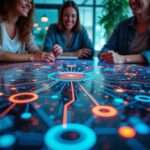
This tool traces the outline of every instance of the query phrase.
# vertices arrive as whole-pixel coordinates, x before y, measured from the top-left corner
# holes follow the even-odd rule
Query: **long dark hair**
[[[70,0],[69,0],[65,2],[64,3],[61,8],[59,14],[58,29],[62,31],[66,30],[65,29],[64,25],[63,24],[63,14],[65,9],[69,7],[70,7],[74,8],[77,14],[77,20],[75,25],[72,30],[72,32],[76,31],[80,31],[81,25],[80,25],[79,10],[77,5],[74,1]]]
[[[29,41],[30,39],[30,35],[32,31],[33,23],[33,17],[32,19],[34,7],[33,0],[32,1],[32,7],[27,17],[20,16],[16,24],[18,32],[19,38],[19,40],[23,43],[25,43]],[[16,7],[19,0],[0,0],[0,17],[2,21],[7,21],[9,18],[11,12],[16,11]]]

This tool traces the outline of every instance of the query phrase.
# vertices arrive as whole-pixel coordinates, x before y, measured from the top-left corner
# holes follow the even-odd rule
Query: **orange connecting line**
[[[63,127],[65,128],[67,125],[67,113],[69,108],[71,104],[73,104],[75,100],[74,87],[72,81],[71,83],[71,97],[72,97],[70,101],[64,105],[63,119]]]
[[[15,103],[11,105],[10,105],[6,110],[1,113],[0,112],[0,117],[2,117],[8,114],[16,105]]]

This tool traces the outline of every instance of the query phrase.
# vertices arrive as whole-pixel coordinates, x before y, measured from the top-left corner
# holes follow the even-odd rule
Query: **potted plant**
[[[128,0],[104,0],[103,2],[103,6],[101,16],[99,17],[99,21],[100,27],[101,25],[104,29],[104,31],[106,39],[109,37],[113,30],[116,25],[122,20],[123,20],[129,16],[129,9]]]

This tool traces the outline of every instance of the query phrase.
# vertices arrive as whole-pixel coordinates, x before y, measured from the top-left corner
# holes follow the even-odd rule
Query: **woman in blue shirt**
[[[129,0],[129,3],[132,10],[134,16],[120,23],[114,31],[108,42],[105,44],[99,56],[100,59],[110,63],[149,63],[150,65],[150,1],[144,0]]]
[[[86,59],[92,58],[94,52],[92,44],[88,36],[87,32],[84,27],[80,25],[79,12],[77,5],[72,1],[68,1],[64,3],[60,11],[59,18],[59,20],[57,24],[54,24],[50,25],[47,33],[44,45],[44,51],[48,51],[47,52],[57,49],[57,50],[62,49],[63,49],[63,55],[66,56],[75,56],[79,58],[88,58]]]

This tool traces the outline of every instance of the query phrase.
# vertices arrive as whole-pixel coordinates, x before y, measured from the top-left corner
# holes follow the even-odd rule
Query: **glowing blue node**
[[[136,95],[135,98],[136,100],[142,102],[146,103],[150,103],[150,96],[144,95]]]
[[[51,95],[51,99],[56,100],[60,98],[60,95],[53,94],[55,95]]]
[[[150,130],[148,126],[142,123],[138,124],[135,126],[136,131],[141,134],[149,134]]]
[[[21,114],[21,118],[26,120],[31,118],[32,116],[32,114],[30,112],[26,112]]]
[[[13,135],[11,135],[7,134],[9,135],[4,135],[0,136],[0,148],[9,148],[10,147],[15,143],[16,139]]]
[[[48,131],[45,136],[45,143],[48,148],[54,150],[87,150],[93,147],[96,142],[96,136],[92,129],[89,128],[85,126],[78,124],[68,124],[66,128],[65,128],[61,125],[56,126],[49,130]]]
[[[121,98],[115,98],[114,101],[118,104],[123,103],[125,101]]]

